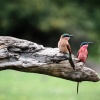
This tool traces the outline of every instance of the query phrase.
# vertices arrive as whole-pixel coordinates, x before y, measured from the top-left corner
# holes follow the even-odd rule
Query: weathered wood
[[[73,54],[72,56],[74,63],[76,67],[76,70],[73,70],[69,63],[68,59],[68,55],[63,54],[59,52],[58,48],[50,48],[44,47],[35,43],[25,40],[15,38],[6,36],[0,36],[0,68],[1,72],[3,70],[9,69],[16,70],[24,72],[28,72],[35,73],[44,74],[48,75],[65,79],[73,81],[80,81],[78,82],[85,81],[91,81],[96,82],[100,80],[100,78],[98,74],[93,70],[85,66],[82,62],[78,62],[78,60]]]

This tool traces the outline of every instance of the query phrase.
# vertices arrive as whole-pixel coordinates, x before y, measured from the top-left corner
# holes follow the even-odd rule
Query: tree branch
[[[1,72],[3,70],[10,69],[24,72],[28,72],[35,73],[44,74],[48,75],[65,79],[78,82],[85,81],[91,81],[96,82],[100,80],[100,78],[98,74],[93,70],[85,66],[82,62],[78,62],[78,60],[73,54],[72,57],[75,65],[76,70],[73,70],[68,60],[67,56],[65,56],[65,54],[60,53],[58,49],[59,48],[50,48],[44,47],[35,43],[25,40],[15,38],[6,36],[0,36],[0,68]]]

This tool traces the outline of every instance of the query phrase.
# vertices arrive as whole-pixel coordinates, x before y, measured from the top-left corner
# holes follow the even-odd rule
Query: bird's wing
[[[69,60],[70,64],[75,71],[75,66],[73,62],[71,54],[71,50],[68,44],[67,47],[67,48],[69,52]]]
[[[71,52],[71,48],[69,44],[67,44],[67,48],[69,52],[69,54],[73,53]]]

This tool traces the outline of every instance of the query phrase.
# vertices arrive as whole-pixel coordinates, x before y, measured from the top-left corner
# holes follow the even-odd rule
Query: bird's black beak
[[[73,35],[69,35],[69,37],[73,37]]]
[[[92,44],[94,42],[88,42],[88,44]]]

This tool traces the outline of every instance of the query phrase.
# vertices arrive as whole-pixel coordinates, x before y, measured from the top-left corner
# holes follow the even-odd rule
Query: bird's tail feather
[[[75,71],[75,66],[72,60],[71,53],[69,47],[67,45],[67,48],[69,52],[69,60],[70,64]]]
[[[77,82],[77,93],[78,95],[79,83],[79,82]]]

